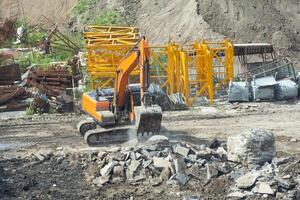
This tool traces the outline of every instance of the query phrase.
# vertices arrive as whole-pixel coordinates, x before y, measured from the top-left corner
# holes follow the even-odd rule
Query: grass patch
[[[93,19],[91,23],[95,25],[120,25],[124,23],[120,12],[119,9],[115,8],[110,8],[112,9],[105,9],[97,16]]]
[[[84,13],[93,5],[97,3],[97,1],[95,0],[79,0],[75,7],[73,7],[72,12],[75,15],[79,15]]]

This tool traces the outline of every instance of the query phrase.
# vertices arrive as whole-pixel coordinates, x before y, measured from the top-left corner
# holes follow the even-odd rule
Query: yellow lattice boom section
[[[140,37],[139,29],[132,27],[93,26],[92,26],[86,26],[84,33],[85,42],[85,46],[87,50],[87,70],[91,77],[92,85],[93,89],[97,88],[101,88],[112,87],[116,73],[116,69],[118,64],[122,58],[124,58],[127,52],[136,45]],[[132,76],[138,76],[138,69],[132,73]]]

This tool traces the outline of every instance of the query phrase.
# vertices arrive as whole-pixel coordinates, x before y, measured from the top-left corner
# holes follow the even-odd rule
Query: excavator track
[[[92,118],[87,118],[89,119],[81,120],[77,125],[77,129],[82,136],[84,136],[86,132],[90,131],[88,130],[93,130],[97,128],[97,124],[96,123]]]
[[[127,126],[110,128],[99,128],[92,130],[87,131],[84,136],[84,139],[89,146],[98,146],[112,144],[118,144],[126,142],[136,138],[140,141],[144,141],[146,140],[154,134],[150,132],[148,133],[137,133],[135,128],[131,125]]]

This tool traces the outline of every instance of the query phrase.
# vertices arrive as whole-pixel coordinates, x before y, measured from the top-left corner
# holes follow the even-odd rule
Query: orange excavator
[[[85,141],[91,146],[96,146],[109,143],[113,143],[126,141],[138,136],[138,138],[154,134],[158,134],[161,128],[162,112],[161,108],[157,105],[152,104],[151,98],[147,91],[150,82],[149,59],[149,46],[145,37],[142,37],[137,44],[126,55],[120,62],[117,68],[116,73],[115,85],[113,89],[107,89],[103,91],[98,90],[90,92],[84,93],[82,99],[82,108],[84,112],[88,114],[91,118],[79,122],[77,127],[79,131],[84,137]],[[138,66],[140,70],[139,84],[129,84],[129,76],[136,66]],[[135,122],[135,128],[131,125]]]

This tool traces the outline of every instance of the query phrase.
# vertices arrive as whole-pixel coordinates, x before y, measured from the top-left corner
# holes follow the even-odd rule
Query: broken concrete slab
[[[190,149],[183,146],[179,144],[177,144],[175,148],[175,153],[176,153],[182,156],[187,157],[190,150]]]
[[[159,176],[163,179],[162,180],[166,181],[169,180],[170,176],[171,176],[171,172],[169,168],[163,168],[163,169],[160,174]]]
[[[216,167],[210,164],[207,164],[207,179],[210,180],[210,179],[218,177],[218,175],[219,171],[215,168]]]
[[[204,178],[202,177],[207,177],[207,169],[201,167],[201,165],[197,164],[194,165],[186,170],[186,174],[190,175],[199,180],[201,180]]]
[[[227,195],[228,198],[242,199],[246,197],[247,195],[241,192],[237,191],[235,192],[233,192]]]
[[[296,185],[295,181],[292,179],[285,179],[278,177],[275,178],[278,183],[278,186],[287,190],[289,190],[293,189]]]
[[[152,186],[159,186],[163,181],[164,180],[160,177],[155,177],[151,179],[150,182]]]
[[[128,168],[130,172],[130,173],[134,174],[137,170],[140,165],[141,165],[141,161],[139,160],[132,160],[130,166],[129,164]]]
[[[119,177],[123,177],[124,175],[124,167],[120,165],[116,166],[113,168],[113,175]]]
[[[114,167],[115,163],[113,160],[112,162],[111,162],[106,165],[101,169],[100,174],[103,176],[109,176],[112,171]]]
[[[228,158],[230,161],[239,162],[245,164],[263,164],[266,162],[270,162],[276,156],[275,139],[273,133],[269,132],[259,129],[250,129],[236,135],[232,135],[228,137],[227,143],[228,153]]]
[[[154,167],[158,169],[169,168],[171,167],[171,164],[169,160],[165,158],[157,157],[153,157],[153,161]]]
[[[184,185],[182,186],[186,185],[189,180],[189,176],[184,173],[177,173],[174,178],[182,185]]]
[[[187,168],[187,166],[183,158],[178,158],[173,161],[174,163],[176,173],[184,173]]]
[[[148,143],[149,142],[153,144],[166,143],[167,143],[169,142],[169,138],[165,136],[161,135],[155,135],[151,137],[148,139]]]
[[[109,182],[109,177],[107,176],[99,176],[101,177],[97,177],[97,178],[93,180],[93,183],[99,187],[102,187],[105,183]]]
[[[259,184],[258,189],[258,193],[263,194],[275,195],[274,194],[274,192],[270,185],[267,183],[263,182]]]
[[[258,177],[258,173],[254,172],[250,172],[246,174],[241,176],[238,178],[237,178],[236,182],[236,186],[241,189],[246,189],[254,185]]]

